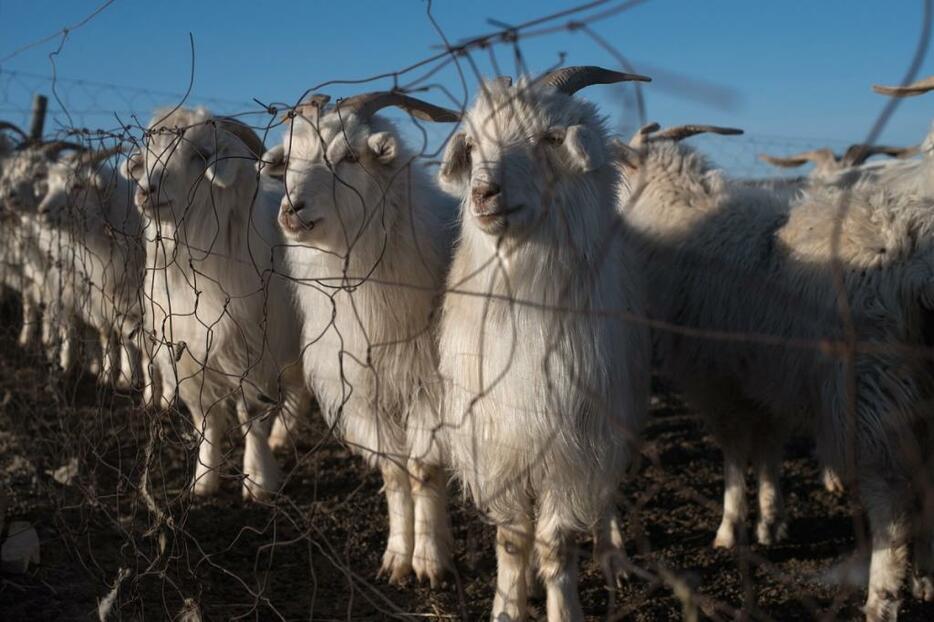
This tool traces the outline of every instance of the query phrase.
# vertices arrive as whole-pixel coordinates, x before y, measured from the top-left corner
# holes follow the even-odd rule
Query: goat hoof
[[[930,576],[920,576],[914,575],[911,580],[911,587],[914,598],[927,602],[934,602],[934,577]]]
[[[268,502],[274,497],[276,488],[268,487],[259,484],[247,478],[244,481],[242,489],[242,496],[244,501],[251,502]]]
[[[242,489],[242,496],[245,501],[252,501],[263,502],[271,500],[279,489],[282,481],[281,472],[277,464],[273,462],[261,467],[257,467],[249,465],[244,468],[247,475],[243,478]]]
[[[718,530],[715,538],[713,542],[713,548],[732,550],[736,544],[735,530],[732,524],[728,523],[723,523]]]
[[[441,588],[453,568],[449,555],[445,555],[442,547],[433,542],[428,542],[421,545],[416,545],[412,560],[412,568],[418,581],[423,583],[427,580],[432,589]]]
[[[268,438],[269,447],[273,450],[277,451],[288,448],[289,444],[289,438],[288,433],[282,434],[277,434],[275,428]]]
[[[387,549],[384,554],[381,568],[378,574],[378,578],[386,577],[389,584],[399,586],[403,586],[413,569],[409,556]]]
[[[822,475],[822,479],[824,487],[828,492],[835,494],[843,494],[845,491],[842,481],[834,471],[824,468]]]
[[[769,546],[776,544],[787,538],[787,523],[783,520],[779,519],[771,522],[760,521],[757,525],[756,536],[757,534],[757,540],[760,545]]]
[[[900,602],[897,598],[890,594],[884,595],[874,594],[870,594],[866,604],[863,609],[866,622],[896,622]]]
[[[201,497],[211,496],[217,493],[220,488],[220,478],[214,474],[209,473],[196,477],[196,478],[192,486],[192,491],[194,495]]]
[[[599,554],[599,563],[608,588],[612,588],[621,589],[630,578],[628,570],[628,559],[624,551],[613,549]]]

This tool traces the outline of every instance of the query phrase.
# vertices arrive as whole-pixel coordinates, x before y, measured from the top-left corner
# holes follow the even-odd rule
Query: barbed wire
[[[831,298],[807,298],[758,264],[740,265],[731,257],[674,249],[697,272],[776,303],[804,334],[774,334],[750,321],[741,331],[726,322],[695,326],[648,313],[620,298],[597,302],[573,297],[577,288],[598,292],[603,275],[626,256],[617,247],[644,243],[621,220],[583,241],[557,229],[534,243],[567,251],[536,290],[514,278],[512,245],[529,242],[506,228],[473,268],[458,263],[473,234],[464,232],[457,247],[438,192],[426,182],[425,160],[451,164],[443,146],[470,139],[483,158],[483,138],[502,145],[508,127],[478,128],[470,102],[521,118],[544,77],[515,82],[513,95],[497,104],[500,86],[484,81],[476,57],[487,56],[500,75],[532,76],[520,47],[529,38],[574,31],[599,40],[626,71],[627,60],[591,26],[642,3],[599,0],[449,43],[439,26],[440,51],[400,69],[362,78],[326,81],[282,102],[237,101],[8,70],[0,71],[0,115],[25,126],[33,92],[55,91],[50,137],[8,153],[1,165],[4,300],[0,387],[0,532],[9,537],[11,519],[28,520],[37,531],[42,564],[25,574],[0,573],[0,603],[10,618],[175,618],[472,619],[486,615],[497,592],[496,557],[527,538],[547,567],[552,541],[498,510],[515,488],[542,486],[540,472],[590,468],[565,461],[553,450],[602,412],[610,435],[624,439],[639,456],[616,494],[626,546],[613,561],[629,578],[620,586],[606,585],[603,526],[560,540],[584,559],[579,595],[586,615],[610,619],[773,619],[854,617],[862,602],[861,589],[829,582],[847,550],[869,551],[861,509],[824,487],[807,424],[784,460],[789,538],[772,546],[754,545],[740,514],[729,552],[709,548],[721,514],[740,510],[721,503],[720,449],[731,452],[730,434],[771,434],[752,441],[754,450],[781,462],[782,433],[770,429],[775,406],[744,397],[750,430],[727,430],[676,393],[723,379],[659,378],[653,382],[650,417],[641,433],[606,406],[616,388],[590,385],[585,373],[591,359],[617,370],[613,343],[581,343],[582,353],[562,350],[578,325],[595,334],[615,322],[653,331],[655,342],[678,339],[738,347],[745,368],[763,363],[757,356],[811,356],[844,370],[845,453],[865,451],[857,432],[862,394],[907,393],[926,403],[931,345],[912,334],[921,306],[891,320],[904,332],[892,339],[852,309],[851,267],[839,264],[837,278],[814,279]],[[558,413],[566,391],[587,404],[581,420],[559,418],[542,439],[534,426],[478,440],[502,454],[533,455],[491,485],[483,508],[447,500],[444,454],[471,432],[485,400],[495,397],[516,421],[534,421],[536,412],[517,395],[495,393],[509,374],[521,376]],[[848,146],[841,141],[756,135],[699,138],[695,146],[734,178],[779,178],[757,156]],[[424,118],[443,114],[407,100],[395,126],[371,123],[386,135],[361,133],[362,101],[313,99],[332,85],[357,85],[363,91],[389,80],[393,96],[436,98],[466,118],[453,130],[427,130]],[[482,310],[459,330],[509,354],[482,379],[444,377],[443,325],[454,311],[442,301],[474,299]],[[911,529],[923,549],[934,502],[930,493],[929,418],[918,415],[901,451],[913,471]],[[426,546],[443,546],[449,513],[454,564],[446,586],[387,586],[377,572],[402,582]],[[861,369],[883,361],[900,368],[904,385],[859,387]],[[264,143],[272,130],[284,132],[285,182],[266,176],[278,163]],[[844,227],[846,209],[864,199],[848,189],[821,222]],[[562,195],[560,175],[534,179],[544,205]],[[652,190],[633,172],[624,209],[634,209]],[[305,222],[301,192],[336,211]],[[902,618],[927,619],[932,604],[905,599]],[[913,81],[929,38],[930,1],[927,17],[907,83]],[[463,413],[444,409],[448,394],[471,391]],[[436,81],[439,72],[455,73],[464,92],[451,93]],[[652,117],[644,109],[619,124],[626,135]],[[781,214],[767,253],[784,253],[778,233],[793,215]],[[542,345],[523,342],[524,323],[537,321]],[[889,105],[870,131],[870,143],[896,110]],[[17,50],[0,62],[86,23],[109,3],[78,25]],[[598,457],[614,440],[586,437]],[[567,495],[594,494],[608,483],[596,481]],[[320,188],[308,188],[295,170],[318,176]],[[813,175],[789,187],[818,192]],[[496,49],[507,51],[513,70],[501,70]],[[850,496],[860,484],[855,477],[843,481]],[[274,458],[266,444],[270,433],[279,445]],[[305,235],[330,226],[332,238]],[[542,360],[522,359],[533,344]],[[701,94],[722,101],[729,90]],[[570,64],[562,55],[548,71]],[[190,109],[206,105],[213,118]],[[841,260],[836,247],[826,265]]]

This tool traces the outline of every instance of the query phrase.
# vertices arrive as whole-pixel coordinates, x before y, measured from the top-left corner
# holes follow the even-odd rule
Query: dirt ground
[[[112,619],[228,620],[232,619],[379,620],[390,618],[469,620],[485,619],[492,599],[494,574],[493,529],[453,493],[457,577],[441,590],[415,585],[392,588],[376,577],[387,532],[379,477],[328,435],[318,416],[311,419],[293,451],[279,455],[288,477],[281,499],[269,505],[243,503],[234,470],[240,455],[232,448],[228,457],[231,475],[218,498],[195,501],[184,490],[193,466],[194,440],[183,414],[148,413],[134,406],[136,398],[99,387],[88,377],[59,377],[38,357],[15,347],[18,325],[14,305],[7,299],[0,315],[0,489],[8,495],[7,520],[27,520],[40,532],[41,564],[26,574],[0,573],[0,621],[97,619],[99,602],[112,592]],[[714,550],[710,545],[718,522],[722,484],[720,455],[695,416],[670,391],[656,390],[641,469],[619,490],[630,556],[638,569],[611,602],[588,542],[582,542],[580,589],[586,612],[592,619],[675,620],[696,607],[702,618],[731,619],[744,612],[752,619],[854,619],[864,595],[821,584],[817,577],[855,547],[853,512],[844,499],[823,490],[809,446],[800,443],[788,449],[784,482],[790,525],[788,541],[775,547],[745,547],[742,554]],[[906,593],[900,620],[933,620],[934,606],[916,602]],[[77,458],[78,474],[64,486],[49,474]],[[153,508],[148,508],[139,488],[148,479]],[[544,601],[534,600],[536,617],[543,618]]]

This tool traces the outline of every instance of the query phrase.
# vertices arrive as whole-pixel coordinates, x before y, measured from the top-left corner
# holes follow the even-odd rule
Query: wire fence
[[[722,178],[664,129],[614,146],[582,87],[621,79],[589,68],[565,71],[583,58],[532,71],[521,53],[525,40],[575,30],[610,48],[623,72],[629,63],[590,28],[640,3],[602,0],[460,41],[395,72],[353,82],[363,96],[329,99],[327,82],[273,101],[238,101],[0,70],[0,119],[28,127],[35,93],[50,94],[43,138],[6,130],[0,169],[3,299],[0,362],[0,605],[4,619],[478,619],[493,610],[502,619],[826,619],[894,616],[922,620],[934,615],[934,502],[930,445],[932,249],[927,158],[905,159],[869,190],[802,179],[790,194],[744,182],[787,174],[760,163],[759,154],[847,148],[841,142],[761,135],[700,137],[692,145],[728,174]],[[640,127],[650,120],[632,75],[619,98],[632,104],[619,126]],[[745,480],[750,463],[759,485],[753,502],[746,500]],[[462,94],[438,86],[441,72],[458,76]],[[482,81],[479,59],[490,59],[501,79]],[[930,1],[917,54],[928,49]],[[872,143],[893,107],[867,131]]]

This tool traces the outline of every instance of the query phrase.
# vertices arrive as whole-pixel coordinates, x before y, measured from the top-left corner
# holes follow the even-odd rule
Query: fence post
[[[44,95],[36,94],[33,100],[32,113],[30,129],[30,137],[34,140],[40,140],[43,134],[48,99]]]

